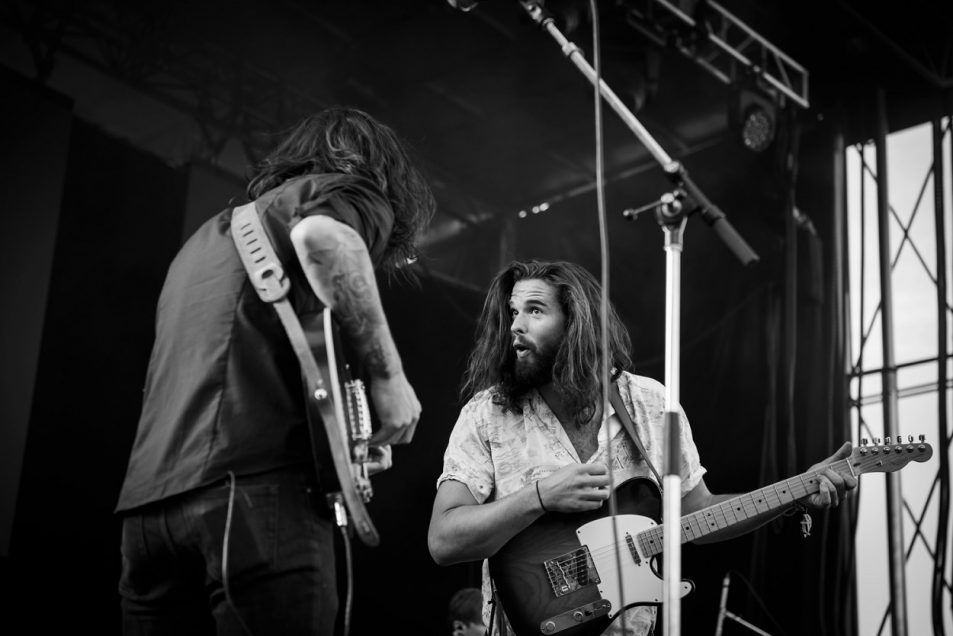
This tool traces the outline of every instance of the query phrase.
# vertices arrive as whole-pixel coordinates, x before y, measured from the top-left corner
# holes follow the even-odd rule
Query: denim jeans
[[[338,602],[334,552],[333,524],[323,496],[304,470],[284,470],[230,479],[132,511],[123,520],[121,551],[123,564],[119,586],[124,634],[185,636],[205,634],[252,636],[333,634]],[[227,534],[228,555],[223,563],[227,519],[230,500],[232,504],[231,522]]]

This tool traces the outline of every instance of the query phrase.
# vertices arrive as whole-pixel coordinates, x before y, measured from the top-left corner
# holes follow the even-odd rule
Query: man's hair
[[[525,390],[515,377],[515,353],[510,327],[512,323],[509,301],[515,283],[520,280],[537,279],[553,285],[565,318],[565,332],[556,352],[553,369],[553,380],[577,422],[586,422],[592,417],[601,398],[601,287],[595,278],[583,267],[565,261],[543,262],[535,261],[513,261],[492,280],[478,324],[475,347],[470,356],[460,396],[466,399],[485,389],[492,389],[494,403],[502,406],[504,411],[517,412]],[[607,319],[608,327],[609,366],[617,372],[629,369],[632,364],[630,354],[631,344],[628,332],[610,302]]]
[[[447,613],[447,626],[452,629],[453,625],[453,621],[458,620],[468,623],[482,624],[482,609],[483,599],[481,590],[475,587],[465,587],[456,591],[451,598],[448,604]]]
[[[415,243],[420,233],[434,215],[435,205],[432,191],[423,176],[413,164],[404,143],[392,129],[359,110],[335,106],[305,118],[292,128],[272,152],[258,163],[246,191],[250,201],[291,178],[307,174],[338,173],[365,177],[375,183],[391,205],[395,218],[383,264],[386,269],[392,269],[416,257]]]

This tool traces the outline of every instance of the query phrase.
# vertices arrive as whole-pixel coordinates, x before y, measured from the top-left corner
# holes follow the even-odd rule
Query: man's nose
[[[510,329],[512,333],[525,333],[525,322],[522,314],[518,313],[513,317]]]

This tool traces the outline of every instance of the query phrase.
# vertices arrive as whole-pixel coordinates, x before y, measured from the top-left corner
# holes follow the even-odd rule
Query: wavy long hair
[[[291,129],[273,151],[257,164],[246,191],[250,201],[287,180],[304,174],[337,173],[362,176],[376,183],[389,202],[395,215],[395,223],[390,236],[383,266],[391,270],[417,257],[416,243],[422,231],[430,221],[435,211],[435,201],[428,183],[413,163],[405,144],[392,129],[360,110],[336,106],[321,111],[302,120]]]
[[[502,406],[504,411],[518,412],[525,389],[515,379],[515,351],[512,345],[511,320],[509,302],[516,281],[531,279],[541,280],[554,286],[565,318],[565,332],[556,352],[552,379],[577,423],[587,422],[592,417],[601,398],[601,321],[600,317],[601,287],[595,278],[583,267],[569,262],[514,261],[496,276],[491,283],[478,324],[474,349],[470,355],[460,395],[465,400],[485,389],[492,389],[494,403]],[[617,373],[631,368],[631,341],[627,330],[610,302],[608,316],[610,366]]]

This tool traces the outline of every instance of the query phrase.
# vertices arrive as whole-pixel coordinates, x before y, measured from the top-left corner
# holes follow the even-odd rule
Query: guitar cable
[[[240,613],[232,598],[228,577],[228,568],[229,542],[233,513],[234,503],[236,488],[236,479],[233,471],[228,471],[230,489],[223,542],[222,557],[222,577],[224,590],[227,604],[231,609],[246,635],[253,636],[247,625],[242,618]]]
[[[352,547],[347,529],[348,525],[346,511],[342,502],[342,493],[332,493],[327,495],[328,501],[334,513],[335,519],[335,524],[339,530],[343,543],[345,558],[345,568],[346,590],[343,614],[343,631],[342,636],[349,636],[353,598],[353,580]]]
[[[612,533],[615,545],[615,565],[618,572],[622,572],[622,556],[618,548],[620,536],[617,520],[618,512],[613,469],[614,462],[607,415],[609,404],[610,362],[612,354],[610,350],[608,328],[609,300],[610,293],[608,229],[605,196],[604,139],[601,93],[602,73],[600,22],[597,0],[589,0],[592,26],[592,46],[593,68],[595,76],[593,97],[597,208],[599,228],[601,293],[600,304],[600,337],[601,361],[600,370],[602,425],[606,438],[606,456],[609,496],[607,503],[612,522]],[[629,630],[626,624],[624,608],[620,608],[618,618],[623,636],[628,636]],[[618,592],[620,600],[625,598],[623,576],[618,576]]]

